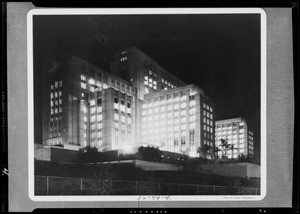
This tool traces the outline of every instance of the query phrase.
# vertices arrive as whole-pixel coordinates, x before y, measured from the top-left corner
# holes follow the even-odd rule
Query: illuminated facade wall
[[[235,118],[231,119],[223,120],[216,121],[215,140],[216,138],[216,147],[220,146],[221,139],[227,139],[229,144],[233,145],[233,149],[228,151],[227,157],[230,158],[238,158],[238,156],[242,154],[247,155],[253,156],[253,132],[249,130],[246,120],[242,118]],[[218,155],[220,157],[222,156],[222,152],[220,151],[219,150]]]
[[[144,144],[156,145],[162,150],[197,156],[197,149],[203,145],[209,145],[211,149],[207,158],[214,158],[215,128],[212,103],[204,94],[203,90],[195,85],[187,85],[161,67],[152,59],[142,52],[135,48],[130,48],[116,54],[110,68],[113,75],[75,56],[67,56],[59,63],[49,69],[49,77],[46,81],[44,94],[50,97],[44,100],[43,109],[43,145],[60,145],[65,148],[77,150],[81,147],[90,146],[96,146],[101,151],[127,148],[131,146],[137,147]]]
[[[112,62],[110,67],[110,71],[115,75],[129,82],[133,88],[137,88],[137,98],[143,100],[145,95],[151,93],[157,92],[174,88],[186,85],[185,83],[175,76],[163,68],[153,59],[138,49],[134,47],[130,47],[115,54]]]
[[[141,142],[142,138],[141,134],[142,112],[141,106],[143,102],[145,95],[157,92],[164,91],[177,87],[186,85],[185,83],[160,66],[157,62],[147,55],[138,49],[134,47],[130,47],[119,52],[115,54],[112,62],[110,68],[111,73],[129,82],[130,82],[131,86],[136,89],[137,95],[135,98],[136,107],[135,110],[136,119],[135,124],[136,124],[135,137],[137,142]]]
[[[205,144],[211,146],[211,150],[209,153],[208,158],[213,158],[214,154],[214,127],[213,110],[210,102],[201,89],[193,85],[188,85],[176,88],[161,92],[153,93],[145,96],[144,104],[142,106],[142,141],[143,143],[156,146],[163,150],[185,154],[192,156],[198,156],[197,149],[198,148]]]
[[[114,115],[118,110],[122,121],[123,113],[127,123],[134,118],[134,99],[135,91],[127,82],[110,74],[99,68],[89,63],[74,56],[68,56],[60,66],[53,73],[49,75],[48,87],[49,101],[44,101],[45,110],[43,118],[44,123],[43,128],[43,143],[47,145],[62,145],[66,148],[75,149],[89,145],[95,146],[100,150],[109,150],[121,145],[128,141],[133,142],[131,136],[134,132],[134,124],[125,129],[123,123],[120,121],[120,131],[118,136],[115,132]],[[114,102],[114,97],[119,97],[120,105],[118,108]],[[113,144],[108,142],[114,142]]]

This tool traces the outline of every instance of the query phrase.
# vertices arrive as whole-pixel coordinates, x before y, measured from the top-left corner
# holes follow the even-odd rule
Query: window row
[[[144,83],[145,85],[150,87],[156,90],[157,88],[157,83],[156,79],[154,79],[150,77],[147,76],[149,75],[145,75],[144,78]]]
[[[240,140],[234,139],[236,140],[228,140],[228,144],[238,144],[239,143],[244,145],[244,139]],[[216,144],[219,145],[220,145],[221,142],[219,138],[216,139]]]
[[[61,113],[62,111],[62,107],[58,107],[60,108],[51,108],[51,113],[50,111],[51,116],[53,114]]]
[[[57,98],[62,96],[62,91],[57,91],[55,92],[51,92],[50,94],[50,98],[53,99],[54,97]]]
[[[213,111],[212,107],[205,103],[203,103],[203,108],[207,110],[208,111],[213,112]]]
[[[62,81],[55,81],[55,82],[53,85],[52,83],[50,87],[52,91],[53,89],[54,91],[54,89],[62,87]]]

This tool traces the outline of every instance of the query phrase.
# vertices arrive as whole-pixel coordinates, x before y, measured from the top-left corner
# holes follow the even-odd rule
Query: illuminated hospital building
[[[214,157],[215,136],[214,113],[212,103],[201,88],[193,84],[188,85],[160,66],[157,62],[135,47],[131,47],[115,54],[110,66],[110,73],[86,61],[74,56],[68,55],[63,57],[60,63],[55,64],[47,69],[47,78],[44,78],[44,85],[43,93],[46,97],[43,102],[43,145],[58,146],[75,150],[87,146],[97,147],[99,151],[106,151],[120,149],[132,146],[138,146],[146,144],[158,147],[162,150],[197,156],[197,149],[203,145],[211,146],[210,158]]]
[[[246,155],[253,156],[253,149],[254,151],[253,144],[253,133],[249,128],[246,120],[240,117],[239,118],[235,118],[223,120],[220,120],[216,121],[215,140],[216,138],[216,147],[219,147],[221,143],[221,139],[223,139],[227,140],[228,144],[232,145],[232,149],[228,150],[227,154],[226,155],[223,151],[223,155],[225,155],[229,158],[237,158],[242,154],[246,156]],[[222,151],[219,151],[217,156],[221,157],[222,155]]]

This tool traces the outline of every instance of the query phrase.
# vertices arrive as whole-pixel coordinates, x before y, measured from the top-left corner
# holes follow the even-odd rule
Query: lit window
[[[244,153],[244,149],[240,149],[239,151],[240,153]]]
[[[184,102],[185,103],[181,103],[181,108],[186,108],[186,103]]]
[[[146,86],[145,88],[145,94],[148,94],[149,92],[149,90]]]
[[[181,97],[181,101],[183,101],[187,99],[187,96],[185,95]]]
[[[90,90],[91,92],[95,92],[95,87],[94,86],[90,86]]]
[[[196,110],[195,108],[190,108],[189,114],[190,113],[191,114],[195,114]]]
[[[59,112],[62,112],[62,108],[60,106],[59,108]]]
[[[123,57],[119,60],[121,61],[123,61],[127,60],[127,56]]]
[[[82,83],[81,81],[81,88],[87,89],[86,88],[86,83]]]
[[[195,115],[191,115],[193,116],[190,116],[190,121],[192,121],[190,122],[195,121],[196,118]]]
[[[121,122],[125,122],[125,117],[123,116],[121,116]]]
[[[95,104],[95,100],[91,100],[90,103],[91,106],[94,106]]]
[[[59,81],[59,87],[62,87],[62,81]]]
[[[82,74],[81,75],[81,80],[85,81],[86,80],[86,76]]]
[[[244,133],[244,129],[240,129],[239,132],[240,133]]]
[[[55,109],[55,113],[58,113],[58,109],[56,107]]]
[[[55,84],[55,88],[59,87],[58,86],[58,82],[56,80]]]

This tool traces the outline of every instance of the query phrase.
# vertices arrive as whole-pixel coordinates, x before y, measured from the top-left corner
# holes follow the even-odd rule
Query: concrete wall
[[[140,168],[146,170],[152,171],[159,170],[165,170],[174,171],[183,170],[183,168],[184,167],[171,164],[162,163],[156,162],[152,162],[140,160],[135,160],[135,166],[136,168]]]
[[[35,150],[35,159],[40,160],[50,161],[59,162],[74,162],[78,161],[78,153],[77,151],[69,150],[61,148],[45,147],[36,147]]]
[[[35,159],[40,160],[52,161],[51,160],[51,150],[52,149],[48,148],[38,147],[40,148],[35,148],[34,155]]]
[[[238,163],[218,164],[207,164],[199,165],[195,170],[196,172],[207,173],[213,173],[218,175],[222,175],[236,177],[254,177],[259,178],[260,176],[260,167],[261,166],[253,164],[244,162],[242,163]]]

